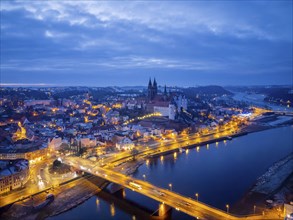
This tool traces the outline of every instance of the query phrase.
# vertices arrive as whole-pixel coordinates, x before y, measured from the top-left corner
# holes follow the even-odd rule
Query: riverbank
[[[258,178],[256,182],[252,187],[245,195],[242,199],[233,206],[231,210],[235,213],[242,214],[259,214],[263,213],[269,214],[273,216],[277,219],[281,219],[282,209],[283,211],[282,204],[291,202],[293,198],[292,192],[293,190],[293,175],[292,171],[293,163],[293,152],[285,157],[273,164],[263,175]]]
[[[293,160],[293,153],[292,153],[287,156],[271,166],[262,176],[257,179],[256,183],[253,187],[251,191],[254,192],[262,193],[268,195],[269,195],[279,188],[284,181],[292,174]]]
[[[47,193],[45,192],[32,197],[21,202],[14,203],[10,209],[6,212],[1,215],[1,219],[13,220],[20,219],[44,219],[51,216],[57,215],[61,213],[69,210],[73,208],[82,203],[94,195],[101,190],[106,181],[101,178],[93,176],[88,176],[76,180],[60,186],[49,191],[55,196],[55,200],[49,205],[45,207],[39,212],[34,212],[33,206],[40,203],[45,200]]]

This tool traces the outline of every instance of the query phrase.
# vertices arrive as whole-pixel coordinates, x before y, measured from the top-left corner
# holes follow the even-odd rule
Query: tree
[[[135,148],[133,148],[130,153],[131,153],[131,154],[133,158],[133,160],[135,160],[135,156],[140,152]]]
[[[53,169],[59,168],[61,165],[62,164],[61,161],[59,161],[58,159],[54,161],[53,164]]]

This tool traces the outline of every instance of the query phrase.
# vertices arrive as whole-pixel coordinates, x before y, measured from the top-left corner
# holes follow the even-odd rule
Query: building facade
[[[128,138],[126,137],[124,138],[120,141],[116,143],[116,148],[119,150],[130,150],[134,148],[134,143]]]
[[[26,149],[21,150],[15,149],[2,149],[0,152],[0,160],[9,160],[24,159],[28,160],[32,163],[42,160],[46,158],[50,152],[49,153],[49,148],[46,146],[41,146],[37,147],[33,147]]]
[[[29,164],[28,160],[20,159],[21,160],[9,161],[1,161],[0,168],[0,194],[6,193],[10,191],[24,186],[29,179]]]

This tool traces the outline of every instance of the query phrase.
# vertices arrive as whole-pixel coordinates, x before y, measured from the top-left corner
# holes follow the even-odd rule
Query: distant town
[[[55,87],[50,88],[18,87],[1,87],[0,110],[0,199],[1,212],[4,219],[14,219],[36,217],[36,213],[58,204],[43,217],[55,215],[73,207],[62,195],[73,186],[77,187],[67,199],[72,202],[72,198],[83,201],[88,198],[111,182],[139,191],[146,195],[150,192],[142,192],[147,186],[137,180],[131,179],[123,181],[113,177],[115,172],[123,174],[124,179],[131,174],[143,163],[149,163],[150,158],[186,151],[190,148],[199,148],[212,143],[225,142],[247,133],[292,124],[292,91],[290,87],[282,86],[229,87],[209,86],[182,88],[169,86],[150,78],[146,86],[128,87]],[[271,216],[284,216],[285,205],[293,200],[287,196],[281,203],[275,204],[270,199],[270,209],[258,210],[257,214],[261,215],[263,219],[271,219]],[[228,206],[220,214],[203,206],[198,212],[180,210],[192,216],[209,219],[212,215],[226,219],[236,219],[237,213],[228,213]],[[237,99],[235,93],[247,96],[262,95],[265,105],[260,105],[253,100]],[[153,199],[172,192],[165,192],[155,187]],[[181,198],[187,208],[198,201],[187,201],[185,197]],[[280,184],[292,173],[287,171]],[[88,186],[89,180],[99,187]],[[272,109],[270,105],[279,106],[281,109]],[[87,186],[81,189],[77,189],[78,185]],[[292,156],[286,160],[292,162]],[[171,203],[166,202],[171,207],[175,206]],[[172,183],[168,186],[172,190]]]

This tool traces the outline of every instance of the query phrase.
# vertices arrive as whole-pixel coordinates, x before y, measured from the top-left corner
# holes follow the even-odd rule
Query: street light
[[[172,184],[170,182],[169,186],[171,191],[172,191]]]
[[[143,174],[144,182],[146,180],[146,176],[147,175]]]
[[[229,204],[226,204],[227,213],[229,213]]]
[[[197,199],[198,202],[198,200],[199,194],[197,192],[195,195]]]
[[[256,205],[254,205],[254,215],[256,211]]]

